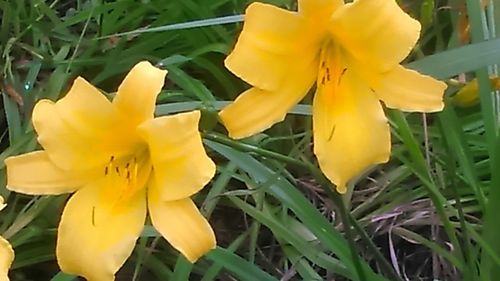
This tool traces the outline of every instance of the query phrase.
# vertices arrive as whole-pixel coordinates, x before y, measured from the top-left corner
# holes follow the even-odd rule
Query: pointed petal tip
[[[133,68],[137,68],[136,67],[144,71],[150,71],[152,70],[156,72],[160,75],[167,76],[165,75],[169,72],[167,70],[159,68],[155,66],[148,61],[141,61],[137,63]]]
[[[216,248],[216,238],[214,233],[212,229],[211,230],[211,234],[209,238],[205,243],[204,247],[200,248],[199,251],[193,251],[185,250],[181,251],[186,258],[187,259],[192,263],[195,263],[201,258],[205,255],[212,250]]]
[[[386,74],[380,86],[375,87],[375,92],[379,99],[384,103],[386,107],[393,108],[409,112],[440,112],[444,107],[443,97],[445,91],[448,86],[447,84],[428,75],[422,74],[417,71],[398,65]]]
[[[73,85],[81,83],[90,84],[86,79],[81,76],[79,76],[75,78],[73,82]]]
[[[340,184],[339,183],[336,187],[336,191],[340,194],[342,194],[342,195],[346,193],[347,189],[346,184],[344,183]]]
[[[220,119],[233,139],[240,139],[251,136],[264,131],[276,124],[284,120],[289,110],[294,106],[299,103],[308,92],[313,82],[312,76],[301,79],[292,75],[289,83],[280,90],[276,91],[269,91],[254,87],[247,90],[238,96],[235,101],[224,108],[219,114]]]
[[[227,115],[222,111],[220,112],[219,113],[219,117],[222,124],[226,129],[227,131],[227,135],[232,139],[236,140],[240,140],[251,136],[257,132],[252,131],[248,130],[239,130],[233,126],[231,126],[231,122],[230,118],[233,118],[231,117],[226,117]]]
[[[20,193],[34,195],[55,195],[72,192],[76,190],[94,176],[91,172],[78,174],[73,172],[61,170],[51,162],[46,151],[34,151],[20,155],[8,157],[4,162],[6,166],[7,178],[6,189]]]
[[[14,251],[11,245],[7,240],[0,236],[0,281],[9,281],[8,274],[8,272],[14,259]]]
[[[120,85],[116,95],[113,100],[113,103],[118,110],[128,118],[128,123],[136,125],[153,118],[154,114],[156,99],[158,95],[161,91],[164,85],[167,71],[154,66],[149,61],[142,61],[133,66]]]
[[[176,201],[169,201],[167,202],[161,201],[157,188],[148,189],[150,201],[148,203],[152,224],[172,246],[191,262],[194,263],[201,257],[211,250],[215,248],[216,242],[215,233],[207,220],[200,212],[192,200],[188,198]]]
[[[421,24],[400,8],[396,0],[387,0],[383,1],[373,0],[357,0],[350,3],[345,4],[334,13],[330,30],[344,46],[354,57],[368,65],[373,69],[384,72],[389,70],[408,56],[418,40],[421,30]],[[371,28],[364,28],[368,20]]]

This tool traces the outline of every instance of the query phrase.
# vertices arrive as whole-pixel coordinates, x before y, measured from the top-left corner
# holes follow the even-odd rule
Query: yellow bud
[[[476,105],[479,101],[479,88],[477,79],[475,78],[463,86],[452,98],[453,103],[458,106],[463,107],[470,107]],[[493,90],[500,90],[500,77],[490,77],[490,84]]]

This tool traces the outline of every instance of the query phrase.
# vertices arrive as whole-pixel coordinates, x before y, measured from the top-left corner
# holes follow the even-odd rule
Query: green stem
[[[312,164],[308,163],[309,170],[320,183],[324,191],[339,209],[340,216],[350,245],[353,258],[356,262],[356,258],[359,258],[353,238],[354,236],[351,230],[351,225],[353,226],[357,233],[366,243],[366,245],[371,252],[375,254],[375,258],[378,260],[380,265],[383,270],[391,280],[402,280],[391,265],[383,255],[382,255],[377,247],[370,238],[366,231],[361,227],[353,216],[349,212],[346,208],[341,196],[337,193],[333,191],[334,189],[331,182]],[[364,275],[360,275],[360,280],[367,280],[362,269],[359,271]]]
[[[348,217],[348,213],[343,202],[339,196],[329,196],[338,207],[338,208],[344,229],[346,235],[349,243],[352,259],[358,275],[358,279],[363,281],[368,280],[363,269],[354,238],[354,234],[351,228],[351,224]],[[325,189],[330,187],[326,187]],[[335,192],[331,192],[332,194]]]

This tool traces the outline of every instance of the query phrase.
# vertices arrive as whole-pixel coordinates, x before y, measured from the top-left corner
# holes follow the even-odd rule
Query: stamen
[[[120,171],[118,165],[117,167],[116,165],[115,170],[118,175],[119,177],[120,175]]]
[[[137,163],[135,157],[134,159],[134,169],[132,179],[132,183],[135,187],[136,185],[136,183],[138,171],[138,167],[139,165]]]
[[[338,85],[339,85],[343,76],[347,70],[347,68],[344,68],[341,73],[338,79]]]
[[[95,226],[95,206],[93,206],[92,209],[92,215],[91,217],[92,225]]]
[[[328,138],[328,141],[330,141],[333,137],[336,127],[336,125],[333,125],[332,129]]]
[[[109,174],[109,170],[112,169],[113,165],[113,163],[115,159],[114,155],[110,156],[110,158],[109,163],[105,166],[104,173],[105,176]]]

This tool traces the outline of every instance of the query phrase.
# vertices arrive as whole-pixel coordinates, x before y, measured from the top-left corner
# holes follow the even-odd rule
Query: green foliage
[[[126,0],[112,2],[95,0],[79,1],[0,1],[0,63],[2,103],[0,118],[0,167],[5,171],[4,158],[37,149],[36,137],[31,126],[30,114],[36,101],[43,98],[55,100],[63,94],[75,76],[81,75],[107,92],[115,88],[123,76],[137,61],[147,59],[169,71],[166,89],[159,97],[156,114],[163,115],[199,108],[203,109],[203,135],[207,149],[218,165],[216,179],[195,199],[218,234],[218,247],[193,266],[174,251],[152,227],[146,227],[132,256],[118,275],[118,280],[393,280],[426,278],[440,280],[497,280],[500,276],[500,225],[496,221],[496,209],[500,202],[500,143],[498,139],[499,101],[497,94],[492,94],[488,76],[496,74],[496,64],[500,63],[500,39],[495,39],[494,31],[500,20],[492,1],[483,8],[479,1],[471,0],[465,5],[459,1],[397,1],[423,24],[422,38],[407,66],[441,79],[449,79],[448,98],[461,86],[455,79],[460,76],[478,77],[480,104],[466,108],[458,108],[448,101],[445,111],[435,114],[411,114],[387,110],[393,130],[393,154],[389,163],[369,170],[354,183],[356,188],[349,201],[321,188],[324,184],[311,151],[310,107],[307,102],[294,108],[286,120],[260,135],[240,141],[228,139],[214,114],[248,86],[224,69],[223,61],[235,42],[247,1],[235,0],[194,1]],[[11,274],[12,280],[39,280],[68,281],[77,279],[59,271],[54,254],[56,229],[62,207],[67,197],[33,197],[10,193],[5,187],[5,172],[0,173],[0,193],[9,203],[0,217],[0,232],[16,249],[16,257]],[[464,12],[468,12],[472,41],[467,45],[458,38],[463,31],[459,23]],[[276,0],[267,2],[290,8],[296,8],[296,1]]]

